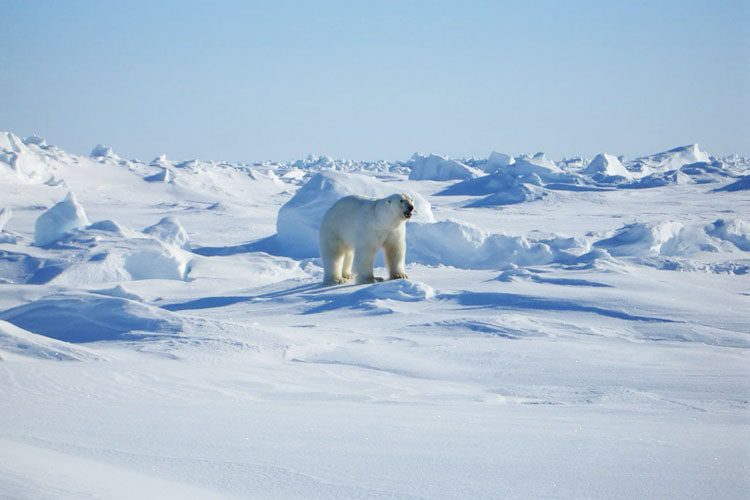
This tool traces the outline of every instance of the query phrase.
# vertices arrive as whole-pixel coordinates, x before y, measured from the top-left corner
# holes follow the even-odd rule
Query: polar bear
[[[405,221],[413,216],[414,202],[407,194],[395,194],[381,199],[374,199],[351,195],[338,200],[324,215],[320,228],[320,247],[324,270],[324,283],[329,284],[339,284],[356,277],[357,283],[371,283],[383,280],[374,276],[373,266],[377,251],[383,247],[389,274],[391,279],[407,278],[404,269],[406,246]]]

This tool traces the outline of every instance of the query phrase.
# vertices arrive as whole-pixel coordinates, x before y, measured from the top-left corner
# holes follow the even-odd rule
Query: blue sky
[[[695,142],[712,153],[750,153],[750,1],[538,1],[250,2],[144,2],[0,0],[0,129],[26,136],[36,132],[67,150],[86,154],[96,142],[108,143],[120,155],[148,160],[163,152],[171,157],[251,161],[265,159],[289,160],[309,153],[359,159],[406,159],[415,151],[461,156],[486,156],[492,149],[510,153],[545,151],[553,157],[604,152],[634,156]]]

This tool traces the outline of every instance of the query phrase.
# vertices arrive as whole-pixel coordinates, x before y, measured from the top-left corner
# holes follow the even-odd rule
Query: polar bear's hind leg
[[[354,250],[351,248],[346,248],[344,257],[343,262],[342,273],[342,277],[346,280],[350,280],[354,278],[352,271],[352,267],[354,256]]]

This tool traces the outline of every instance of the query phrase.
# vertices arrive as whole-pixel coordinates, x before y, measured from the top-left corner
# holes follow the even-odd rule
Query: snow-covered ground
[[[692,145],[631,160],[604,153],[593,158],[555,161],[540,154],[514,156],[493,152],[486,160],[417,155],[405,162],[353,162],[315,156],[287,163],[231,164],[220,161],[125,160],[101,144],[87,157],[70,154],[39,139],[0,133],[0,497],[17,498],[705,498],[746,498],[750,493],[750,199],[750,161],[741,157],[716,158]],[[409,280],[323,288],[315,233],[322,214],[338,197],[353,193],[378,196],[403,190],[415,196],[418,214],[407,225]]]

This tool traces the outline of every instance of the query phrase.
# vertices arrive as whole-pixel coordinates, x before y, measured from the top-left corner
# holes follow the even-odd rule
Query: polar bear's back
[[[320,226],[321,238],[335,238],[350,242],[355,240],[358,232],[368,221],[372,221],[373,213],[373,209],[379,200],[355,195],[351,195],[340,199],[328,210],[324,216]]]

